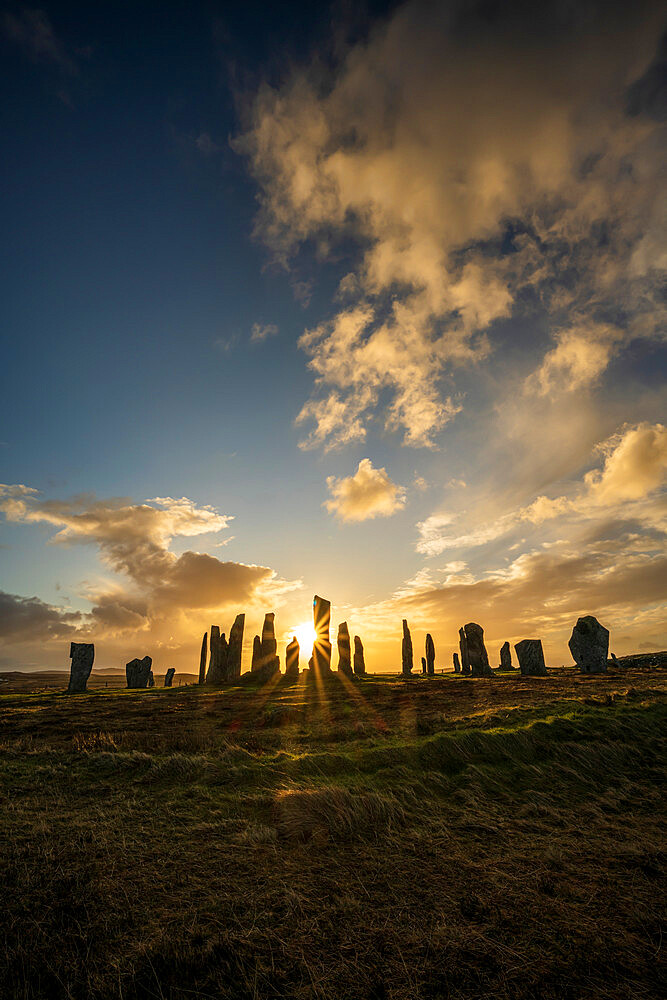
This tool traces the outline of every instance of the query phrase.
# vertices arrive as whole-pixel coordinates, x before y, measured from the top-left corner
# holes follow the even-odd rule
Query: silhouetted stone
[[[295,636],[292,640],[286,647],[285,656],[286,666],[285,677],[289,679],[294,679],[299,677],[299,664],[300,646]]]
[[[231,682],[241,675],[243,638],[245,619],[245,613],[237,615],[230,631],[227,659],[226,681]]]
[[[167,671],[165,675],[164,682],[164,687],[172,687],[174,677],[175,673],[175,668],[171,667]]]
[[[152,669],[149,673],[148,682],[148,688],[151,688],[155,686],[155,682],[154,677]]]
[[[229,646],[226,640],[225,634],[220,632],[219,626],[213,625],[210,631],[210,652],[209,667],[206,676],[205,684],[215,686],[223,684],[227,681]]]
[[[435,646],[431,634],[427,633],[425,642],[426,664],[427,669],[426,671],[428,675],[433,676],[435,672]]]
[[[87,681],[91,673],[94,659],[94,643],[81,643],[71,642],[69,655],[71,659],[70,677],[68,688],[68,693],[82,693],[86,691],[87,687]]]
[[[366,673],[363,645],[359,636],[354,636],[354,645],[353,666],[355,675],[362,676]]]
[[[126,665],[126,673],[127,687],[134,689],[143,689],[147,687],[149,683],[149,679],[152,672],[152,657],[146,656],[142,659],[136,658],[130,661]]]
[[[537,639],[525,639],[514,645],[522,675],[527,676],[547,676],[547,670],[545,662],[541,640]]]
[[[403,632],[402,647],[402,673],[406,676],[410,676],[413,666],[413,649],[410,631],[408,626],[407,619],[402,621]]]
[[[338,657],[338,671],[343,673],[352,677],[353,673],[351,662],[351,648],[350,637],[347,622],[342,622],[338,627],[337,641]]]
[[[500,669],[503,671],[508,671],[514,669],[511,658],[511,651],[509,642],[507,640],[502,646],[500,650]]]
[[[206,631],[203,636],[200,655],[199,678],[199,684],[205,684],[207,654],[208,652],[208,641],[207,643],[208,634]]]
[[[425,657],[421,657],[422,675],[426,675],[427,670],[427,666],[426,659]]]
[[[594,616],[586,616],[578,618],[568,644],[572,655],[582,673],[599,673],[606,672],[609,643],[609,630],[602,626]]]
[[[263,683],[269,680],[280,671],[280,662],[277,653],[277,645],[275,637],[275,628],[274,623],[275,613],[265,613],[261,639],[256,636],[253,645],[253,654],[251,671],[255,679],[259,680]]]
[[[475,623],[469,623],[464,626],[467,654],[472,676],[477,677],[488,677],[493,676],[489,662],[487,653],[483,639],[484,633],[482,627]]]
[[[460,662],[458,653],[454,652],[453,655],[453,662],[454,672],[458,674],[461,670]]]
[[[315,594],[313,601],[313,622],[316,635],[311,658],[308,666],[320,676],[325,676],[331,674],[331,664],[330,617],[331,603]]]
[[[468,649],[467,640],[464,628],[459,628],[459,643],[461,655],[461,673],[464,675],[470,675],[470,662],[468,654]]]

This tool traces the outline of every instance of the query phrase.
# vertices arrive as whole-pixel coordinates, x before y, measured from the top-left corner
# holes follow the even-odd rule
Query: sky
[[[296,628],[310,620],[313,593],[331,599],[333,632],[343,619],[364,642],[369,671],[399,671],[403,617],[411,625],[417,665],[428,630],[436,642],[436,668],[450,667],[461,624],[482,624],[492,665],[504,640],[542,638],[548,664],[572,663],[566,644],[577,616],[594,613],[610,630],[615,655],[667,648],[665,241],[666,13],[655,2],[458,2],[233,4],[211,3],[52,3],[0,6],[2,164],[0,310],[3,344],[0,407],[0,669],[68,669],[69,641],[95,641],[97,667],[116,667],[149,653],[156,669],[197,670],[202,632],[215,622],[227,633],[237,613],[246,611],[245,663],[266,611],[275,611],[279,653]]]

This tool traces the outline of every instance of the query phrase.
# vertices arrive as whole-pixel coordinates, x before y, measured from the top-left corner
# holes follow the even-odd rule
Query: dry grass
[[[662,671],[619,671],[591,681],[566,671],[532,683],[512,675],[491,680],[377,681],[227,691],[96,692],[72,698],[49,692],[0,697],[0,899],[0,997],[25,1000],[48,998],[299,998],[303,1000],[432,1000],[443,998],[647,1000],[660,995],[665,861],[663,800],[666,678]]]

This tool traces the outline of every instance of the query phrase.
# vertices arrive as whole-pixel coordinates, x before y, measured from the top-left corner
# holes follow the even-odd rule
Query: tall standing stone
[[[469,623],[464,626],[464,630],[466,641],[467,652],[472,676],[477,677],[488,677],[493,676],[483,638],[484,634],[482,627],[475,623]]]
[[[402,623],[403,630],[402,649],[402,674],[409,677],[413,668],[413,649],[410,631],[408,625],[407,620],[403,618]]]
[[[537,639],[525,639],[515,644],[515,648],[522,676],[547,676],[547,670],[545,662],[541,640]]]
[[[568,644],[574,660],[582,673],[606,673],[609,644],[609,630],[602,626],[594,616],[579,617],[574,627]]]
[[[315,594],[313,601],[313,620],[316,636],[313,647],[310,663],[314,672],[320,676],[328,676],[331,671],[331,653],[332,649],[330,639],[330,619],[331,603]]]
[[[285,657],[286,666],[285,677],[292,680],[298,678],[299,674],[299,662],[300,648],[297,638],[293,637],[292,641],[286,646]]]
[[[210,655],[209,666],[205,681],[207,685],[219,685],[225,683],[227,679],[228,660],[229,646],[226,640],[225,634],[220,632],[218,625],[212,625],[210,632]]]
[[[453,662],[454,672],[457,674],[461,672],[461,668],[460,664],[459,655],[456,651],[453,654]]]
[[[427,669],[426,671],[428,675],[433,676],[435,672],[435,646],[431,634],[427,632],[425,643],[426,663]]]
[[[150,676],[152,673],[152,657],[146,656],[142,659],[136,658],[130,661],[126,665],[126,673],[127,687],[133,689],[143,689],[148,687]]]
[[[355,675],[362,676],[366,674],[363,644],[359,636],[354,636],[354,650],[353,663]]]
[[[68,688],[68,693],[82,693],[86,691],[87,687],[87,681],[91,673],[94,659],[94,643],[81,643],[71,642],[69,655],[71,659],[70,677]]]
[[[253,641],[253,647],[251,663],[251,673],[261,668],[262,652],[261,637],[255,634]]]
[[[337,644],[339,660],[338,661],[338,671],[352,677],[353,673],[351,662],[351,650],[350,637],[347,622],[339,623],[337,638]]]
[[[500,667],[501,671],[509,671],[514,669],[511,658],[510,644],[507,640],[502,646],[500,650]]]
[[[171,667],[167,671],[165,675],[164,682],[164,687],[172,687],[175,673],[175,668]]]
[[[459,629],[459,642],[461,657],[461,673],[464,675],[470,675],[470,662],[468,652],[468,645],[465,630],[463,627]]]
[[[245,618],[245,614],[238,614],[230,631],[227,659],[226,681],[231,682],[241,676],[243,638]]]
[[[256,636],[254,640],[252,666],[251,671],[262,683],[269,680],[280,671],[280,662],[277,653],[277,643],[275,637],[275,628],[274,623],[275,613],[265,613],[261,639]]]
[[[200,655],[199,676],[198,678],[199,684],[204,684],[206,675],[206,665],[208,649],[208,634],[206,631],[203,636]]]

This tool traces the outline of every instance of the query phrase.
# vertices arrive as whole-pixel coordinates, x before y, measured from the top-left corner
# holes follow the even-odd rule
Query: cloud
[[[266,324],[254,323],[251,330],[251,342],[261,342],[269,338],[277,335],[279,331],[277,325],[273,324]]]
[[[659,423],[653,425],[644,423],[628,429],[611,438],[600,447],[605,456],[603,470],[594,470],[586,475],[586,482],[590,496],[599,504],[611,504],[623,501],[638,500],[662,486],[667,479],[667,427]]]
[[[47,641],[53,639],[64,639],[75,636],[77,628],[81,621],[81,614],[74,612],[69,612],[46,603],[35,597],[26,598],[0,591],[0,639],[6,643],[18,643],[28,641]]]
[[[342,278],[337,312],[308,331],[300,341],[315,377],[314,394],[299,414],[299,422],[314,424],[304,444],[325,448],[363,439],[374,420],[412,446],[430,446],[463,405],[453,380],[461,367],[479,364],[492,354],[499,322],[541,306],[556,337],[534,381],[538,393],[588,386],[600,380],[611,357],[633,336],[661,337],[656,219],[659,215],[661,153],[656,123],[646,102],[628,100],[629,89],[649,71],[665,21],[658,5],[613,3],[474,5],[413,0],[398,7],[334,61],[318,58],[290,73],[278,89],[263,85],[250,102],[246,129],[234,145],[247,157],[259,186],[261,207],[256,230],[286,266],[314,248],[320,258],[334,258],[341,245],[357,247],[357,265]],[[619,322],[619,334],[602,337]]]
[[[6,11],[3,16],[3,25],[6,36],[21,47],[34,61],[50,63],[69,75],[77,75],[78,69],[66,46],[56,35],[48,15],[43,10],[23,8],[15,14]]]
[[[173,540],[223,532],[232,518],[207,505],[199,506],[187,498],[160,497],[139,505],[124,499],[100,500],[87,496],[61,501],[41,499],[35,489],[21,485],[0,485],[0,509],[9,521],[20,523],[46,523],[56,529],[49,543],[56,545],[90,544],[98,548],[103,564],[121,579],[87,587],[85,594],[92,606],[89,612],[65,616],[35,598],[22,606],[23,597],[7,616],[8,635],[13,634],[22,608],[57,636],[65,625],[68,635],[75,624],[79,633],[107,637],[147,632],[152,636],[182,634],[191,629],[191,619],[198,620],[223,611],[265,602],[280,602],[286,593],[299,587],[301,582],[281,580],[269,567],[220,560],[208,554],[187,550],[178,555],[169,549]]]
[[[333,497],[324,504],[327,510],[342,520],[348,522],[358,522],[380,517],[387,517],[404,508],[406,500],[406,492],[404,488],[393,483],[388,476],[385,468],[375,469],[370,459],[362,459],[354,475],[339,479],[333,476],[327,477],[327,486]]]

